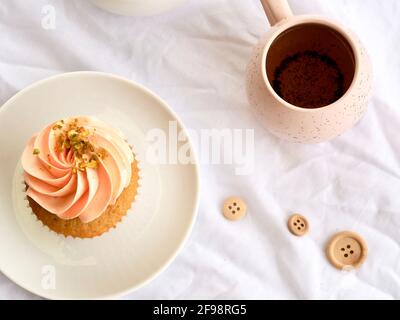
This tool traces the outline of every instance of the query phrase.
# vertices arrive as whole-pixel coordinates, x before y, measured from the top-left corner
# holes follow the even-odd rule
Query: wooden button
[[[238,220],[242,218],[246,213],[247,208],[246,204],[241,198],[237,197],[231,197],[227,199],[226,199],[223,205],[223,215],[229,220]]]
[[[302,236],[306,234],[308,232],[309,228],[309,224],[306,218],[303,216],[299,214],[294,214],[289,218],[288,223],[288,227],[291,233],[292,233],[297,236]]]
[[[328,245],[327,250],[327,256],[332,265],[338,269],[342,269],[349,266],[357,268],[365,261],[367,254],[368,249],[366,243],[360,236],[353,232],[349,231],[344,231],[333,236]]]

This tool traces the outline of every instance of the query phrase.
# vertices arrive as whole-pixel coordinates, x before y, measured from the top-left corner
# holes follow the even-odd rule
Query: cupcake
[[[92,238],[100,235],[117,225],[131,206],[137,193],[138,181],[138,165],[132,150],[120,131],[93,117],[76,117],[61,120],[51,124],[30,139],[23,153],[21,162],[23,167],[27,198],[32,211],[43,224],[58,234],[81,238]]]

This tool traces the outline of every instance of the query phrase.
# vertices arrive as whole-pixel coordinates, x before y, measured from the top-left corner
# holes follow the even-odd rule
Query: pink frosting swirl
[[[125,188],[129,185],[131,177],[131,165],[134,160],[134,154],[120,131],[113,128],[98,119],[91,117],[76,117],[63,120],[63,127],[75,120],[77,125],[86,129],[91,133],[88,139],[92,145],[105,151],[106,156],[97,159],[98,165],[94,168],[87,167],[83,170],[76,170],[76,158],[74,148],[60,149],[57,145],[57,131],[52,129],[57,123],[49,125],[36,135],[30,139],[22,155],[22,163],[25,181],[28,186],[27,195],[45,209],[63,219],[73,219],[79,217],[82,222],[87,223],[94,220],[100,216],[110,204],[114,204],[116,200]]]

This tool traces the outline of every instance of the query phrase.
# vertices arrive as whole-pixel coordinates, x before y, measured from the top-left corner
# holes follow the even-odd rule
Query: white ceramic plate
[[[147,16],[160,14],[164,12],[173,9],[187,0],[89,0],[96,5],[103,9],[113,13],[122,15],[131,16]]]
[[[198,204],[198,173],[196,165],[171,164],[166,165],[149,163],[145,154],[149,143],[146,138],[146,133],[153,128],[161,129],[168,134],[169,121],[177,121],[178,129],[183,129],[182,124],[164,102],[146,89],[132,82],[115,76],[93,72],[76,72],[53,77],[36,83],[21,91],[8,101],[0,110],[0,271],[22,287],[42,297],[60,299],[112,298],[138,288],[157,276],[175,257],[188,235],[194,223]],[[47,124],[57,119],[78,115],[93,115],[122,130],[135,151],[139,161],[141,181],[138,195],[131,209],[121,223],[114,229],[94,239],[73,239],[58,235],[42,225],[30,211],[24,195],[19,160],[25,145],[31,135],[37,132]]]

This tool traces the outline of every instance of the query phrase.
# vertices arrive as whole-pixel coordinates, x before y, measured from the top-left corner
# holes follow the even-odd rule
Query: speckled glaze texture
[[[369,58],[363,46],[354,34],[329,19],[316,16],[292,16],[281,21],[272,27],[261,39],[255,49],[247,69],[246,85],[249,102],[257,117],[270,132],[283,139],[297,143],[318,143],[333,139],[355,125],[366,111],[371,92],[372,80],[372,70]],[[282,99],[274,92],[266,76],[266,57],[270,46],[274,39],[286,29],[302,23],[317,23],[326,25],[340,32],[347,40],[352,47],[355,56],[356,68],[353,81],[347,92],[336,102],[325,107],[314,109],[306,109],[293,106]]]

